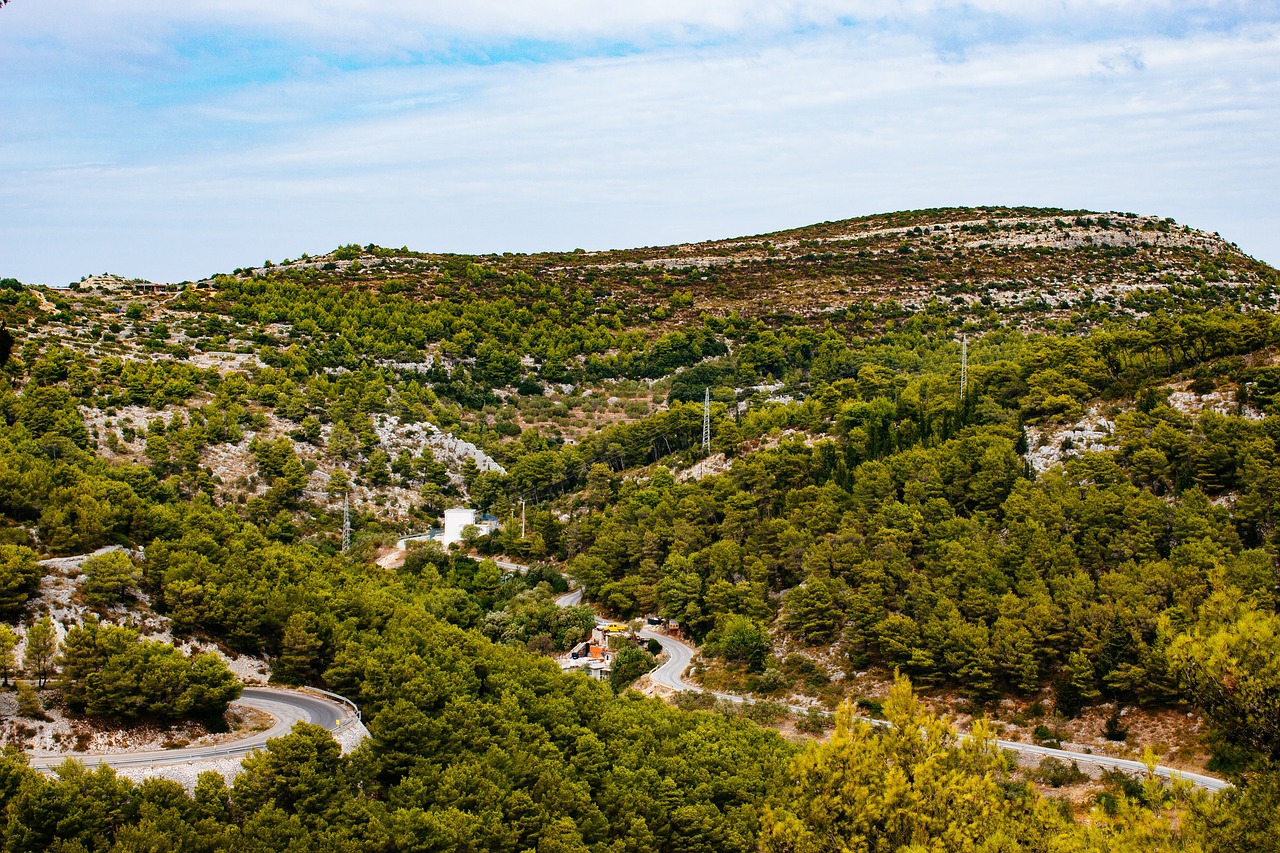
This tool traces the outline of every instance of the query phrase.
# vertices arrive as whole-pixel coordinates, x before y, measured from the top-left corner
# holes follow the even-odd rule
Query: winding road
[[[340,697],[309,691],[262,687],[246,687],[237,703],[269,714],[275,722],[268,728],[232,741],[204,746],[125,753],[51,753],[40,751],[29,752],[30,766],[38,770],[49,770],[72,758],[89,767],[104,765],[119,768],[158,766],[208,760],[240,757],[265,746],[268,739],[288,734],[296,722],[315,723],[336,734],[360,722],[357,710]]]
[[[680,692],[693,691],[707,692],[720,699],[740,704],[754,701],[741,695],[707,691],[685,682],[682,677],[696,653],[692,647],[668,635],[644,629],[638,632],[640,638],[657,640],[662,646],[665,657],[664,661],[648,674],[651,680],[658,685]],[[996,740],[997,747],[1027,754],[1089,764],[1107,769],[1115,769],[1131,772],[1146,773],[1146,766],[1139,761],[1072,751],[1014,741]],[[1230,783],[1217,778],[1164,766],[1158,766],[1153,770],[1156,775],[1169,779],[1183,779],[1198,787],[1211,791],[1219,791],[1230,787]],[[582,603],[582,589],[578,588],[558,597],[555,602],[561,607],[574,606]],[[889,725],[886,721],[862,717],[873,725]],[[603,625],[619,623],[596,616],[597,623]],[[790,705],[790,710],[802,712],[808,709]]]

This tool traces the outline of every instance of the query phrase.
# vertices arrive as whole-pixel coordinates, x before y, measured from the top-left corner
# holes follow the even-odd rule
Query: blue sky
[[[461,252],[626,247],[742,235],[888,210],[966,204],[1028,204],[1156,213],[1221,234],[1257,257],[1280,265],[1280,4],[1236,2],[841,0],[650,2],[603,0],[474,0],[464,3],[352,0],[213,0],[209,2],[14,0],[0,10],[0,275],[59,284],[101,271],[176,281],[355,242]]]

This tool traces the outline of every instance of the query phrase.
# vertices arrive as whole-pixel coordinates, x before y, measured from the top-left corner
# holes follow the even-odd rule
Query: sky
[[[1097,0],[680,0],[270,0],[12,0],[0,9],[0,276],[60,285],[106,271],[158,281],[182,281],[355,243],[464,253],[619,248],[741,236],[885,211],[974,204],[1037,205],[1157,214],[1220,234],[1257,258],[1280,266],[1280,2]]]

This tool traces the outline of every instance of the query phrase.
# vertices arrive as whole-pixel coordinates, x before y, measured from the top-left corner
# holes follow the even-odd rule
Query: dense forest
[[[0,838],[12,850],[567,850],[618,851],[1267,850],[1280,813],[1280,624],[1277,595],[1280,316],[1274,302],[1280,275],[1221,242],[1158,218],[1067,211],[920,211],[717,244],[603,254],[455,257],[360,246],[210,278],[159,297],[86,281],[66,291],[5,285],[0,308],[13,340],[0,381],[0,666],[20,708],[55,701],[71,715],[109,721],[219,719],[240,688],[217,653],[186,653],[138,628],[137,613],[155,614],[173,635],[270,661],[273,681],[334,689],[359,704],[371,736],[347,756],[324,729],[302,726],[249,759],[232,783],[207,773],[192,792],[160,779],[138,783],[70,762],[49,777],[27,767],[20,743],[0,757]],[[1216,797],[1146,776],[1103,775],[1082,803],[1053,795],[1071,768],[1019,768],[982,720],[1008,698],[1067,720],[1099,705],[1202,714],[1211,769],[1235,783]],[[757,712],[685,700],[673,706],[627,689],[652,661],[642,653],[610,684],[564,674],[550,658],[586,637],[598,611],[623,620],[660,614],[700,646],[703,683],[764,699]],[[489,511],[505,524],[450,551],[412,547],[398,564],[378,564],[398,535],[428,528],[446,506]],[[83,556],[105,546],[124,546],[84,561],[73,599],[83,617],[57,626],[46,603],[50,558]],[[838,711],[829,739],[784,735],[767,725],[770,709],[802,697]],[[915,695],[921,689],[960,696],[976,720],[964,740]],[[894,687],[879,697],[839,692],[860,671],[879,672]],[[342,500],[353,498],[354,546],[342,549]],[[572,581],[592,606],[555,606]],[[527,574],[507,574],[486,555],[529,562]],[[702,446],[704,394],[710,401],[710,447]],[[855,709],[882,715],[892,726],[869,726]]]

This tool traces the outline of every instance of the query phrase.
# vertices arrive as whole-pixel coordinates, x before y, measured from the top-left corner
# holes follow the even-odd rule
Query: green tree
[[[236,778],[231,795],[233,804],[246,815],[268,808],[275,808],[285,813],[303,815],[307,823],[321,827],[337,820],[343,783],[343,760],[339,746],[328,731],[315,724],[296,723],[288,736],[270,739],[266,748],[244,759],[241,774]]]
[[[120,549],[91,557],[81,566],[87,576],[81,587],[86,602],[92,606],[104,606],[121,602],[127,598],[129,589],[138,584],[141,578],[141,572],[127,552]]]
[[[326,493],[332,498],[340,497],[347,494],[350,489],[350,481],[346,472],[341,469],[335,469],[332,473],[326,485]]]
[[[53,669],[59,646],[57,631],[52,620],[48,615],[29,626],[26,632],[26,646],[24,652],[24,668],[36,676],[39,687],[43,688]]]
[[[767,630],[748,617],[739,615],[731,615],[724,618],[723,622],[708,635],[706,643],[707,650],[722,657],[731,662],[745,663],[750,671],[762,671],[770,648]]]
[[[3,679],[3,686],[7,688],[9,684],[9,678],[16,665],[14,653],[19,638],[16,632],[7,625],[0,624],[0,675]]]
[[[1075,716],[1087,702],[1097,699],[1100,695],[1095,674],[1095,665],[1083,651],[1077,650],[1070,653],[1067,665],[1055,684],[1055,703],[1060,713],[1070,717]]]
[[[42,570],[36,553],[29,548],[10,544],[0,544],[0,611],[11,613],[21,608],[38,585],[42,574]]]
[[[241,685],[217,654],[203,653],[188,657],[169,644],[141,639],[133,629],[101,624],[91,616],[83,625],[69,630],[64,644],[62,690],[67,706],[76,713],[127,720],[147,718],[169,720],[186,718],[219,719],[224,715],[228,704],[240,695]]]
[[[314,614],[298,612],[290,616],[285,626],[281,642],[281,653],[273,668],[273,677],[285,683],[304,684],[313,681],[323,667],[320,658],[323,641],[317,634]]]
[[[615,692],[620,692],[642,675],[653,669],[655,662],[653,655],[632,645],[628,644],[618,651],[614,658],[610,675],[610,685]]]
[[[785,598],[784,624],[788,631],[810,644],[830,644],[842,629],[843,617],[837,597],[839,593],[836,584],[828,579],[810,576],[802,586],[798,586],[789,591]]]
[[[171,449],[169,441],[162,430],[153,425],[148,434],[145,446],[145,453],[147,458],[151,463],[154,471],[160,475],[166,474],[170,469],[171,459]]]

